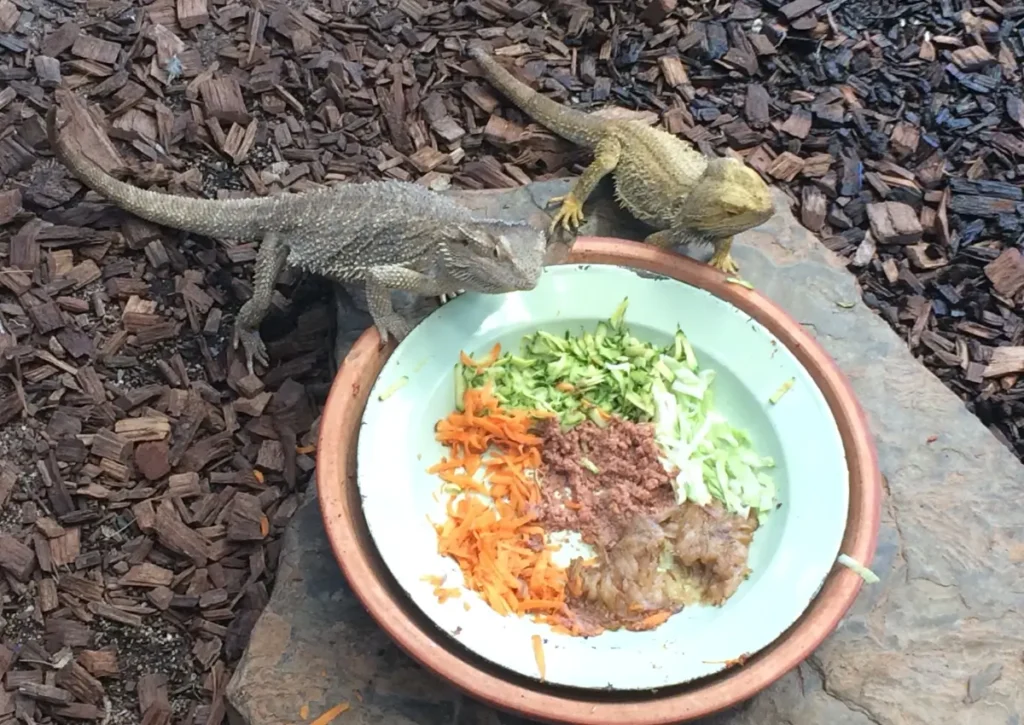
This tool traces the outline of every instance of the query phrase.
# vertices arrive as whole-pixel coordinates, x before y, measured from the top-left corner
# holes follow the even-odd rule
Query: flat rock
[[[744,277],[808,328],[838,362],[855,387],[876,437],[886,488],[878,550],[872,567],[882,582],[865,587],[848,616],[808,660],[751,701],[702,722],[706,725],[1020,725],[1024,708],[1024,511],[1018,503],[1024,490],[1024,468],[935,377],[917,362],[887,324],[861,303],[854,277],[789,213],[787,201],[779,193],[775,218],[738,238],[733,250]],[[528,722],[473,702],[411,662],[373,622],[350,591],[330,552],[312,490],[290,525],[284,543],[276,588],[228,688],[234,723],[273,725],[300,721],[300,708],[308,706],[311,719],[342,701],[352,703],[344,723],[508,725]],[[538,183],[509,192],[476,192],[457,195],[466,205],[504,217],[526,218],[540,210],[548,197],[566,192],[567,181]],[[605,190],[589,210],[583,233],[640,239],[645,232],[614,207]],[[351,294],[339,293],[338,360],[370,321]],[[428,313],[433,303],[421,303],[420,314]]]

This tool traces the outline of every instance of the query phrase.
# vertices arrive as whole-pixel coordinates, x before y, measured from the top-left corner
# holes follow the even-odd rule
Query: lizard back
[[[447,236],[455,236],[457,225],[473,222],[474,218],[469,210],[446,197],[417,184],[389,180],[347,184],[334,188],[331,199],[298,196],[293,229],[281,234],[291,251],[290,261],[312,273],[353,281],[360,279],[367,269],[381,265],[404,265],[426,274],[437,261],[430,249]]]
[[[619,121],[608,124],[609,133],[619,141],[621,148],[618,164],[613,172],[617,200],[635,216],[646,223],[659,227],[671,225],[681,204],[699,181],[708,163],[707,159],[689,143],[667,132],[637,121]]]

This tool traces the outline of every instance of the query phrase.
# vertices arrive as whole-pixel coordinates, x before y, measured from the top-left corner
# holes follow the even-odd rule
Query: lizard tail
[[[122,209],[150,222],[205,236],[240,238],[259,229],[265,215],[266,199],[246,199],[215,201],[167,194],[141,189],[121,181],[112,176],[61,137],[56,121],[57,109],[55,103],[47,113],[47,133],[50,146],[58,159],[85,185]]]
[[[578,145],[591,149],[600,138],[602,129],[600,122],[589,115],[555,102],[534,90],[517,79],[480,46],[474,46],[469,49],[468,53],[480,66],[488,80],[517,106],[537,121],[560,136]]]

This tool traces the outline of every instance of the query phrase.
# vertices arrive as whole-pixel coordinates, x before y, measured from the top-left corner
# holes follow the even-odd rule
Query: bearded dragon
[[[520,81],[477,44],[467,50],[490,82],[524,112],[556,134],[593,152],[593,159],[565,196],[550,198],[549,203],[562,202],[552,222],[552,229],[560,223],[566,229],[579,227],[583,220],[583,205],[603,177],[613,174],[617,200],[636,217],[656,230],[644,240],[664,248],[684,244],[710,244],[715,248],[710,264],[729,275],[739,270],[730,253],[733,236],[768,221],[774,210],[769,188],[757,173],[741,161],[730,157],[709,159],[687,142],[663,130],[632,120],[607,120],[557,104]]]
[[[221,200],[198,199],[140,189],[114,178],[60,136],[54,105],[46,116],[49,142],[58,159],[83,183],[124,210],[153,223],[215,238],[260,239],[255,265],[253,294],[236,316],[232,347],[242,344],[250,373],[255,360],[268,366],[267,352],[257,329],[269,311],[275,282],[286,265],[342,283],[364,283],[369,312],[384,344],[390,335],[400,341],[410,332],[410,323],[393,310],[391,290],[431,296],[452,295],[465,290],[496,294],[535,288],[543,268],[548,235],[526,223],[477,218],[466,208],[413,182],[389,181],[342,185],[323,191],[279,194],[260,198]]]

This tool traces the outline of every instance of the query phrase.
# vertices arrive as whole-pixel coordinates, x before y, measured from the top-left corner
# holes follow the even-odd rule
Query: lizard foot
[[[570,231],[580,226],[584,220],[583,205],[570,193],[564,196],[554,197],[548,200],[548,205],[555,203],[561,202],[561,206],[552,221],[550,228],[552,232],[559,224],[565,229]]]
[[[385,346],[388,342],[389,336],[394,338],[396,342],[400,342],[408,335],[411,330],[411,325],[397,313],[391,314],[374,322],[381,340],[381,347]]]
[[[464,294],[466,290],[456,290],[455,292],[443,294],[438,297],[441,305],[442,305],[460,295]]]
[[[735,261],[727,250],[723,250],[715,252],[709,261],[710,265],[728,275],[733,275],[739,272],[739,268]]]
[[[248,372],[254,375],[254,360],[258,362],[265,367],[269,367],[269,360],[266,348],[257,330],[244,329],[236,326],[232,343],[234,349],[238,349],[240,342],[243,348]]]

